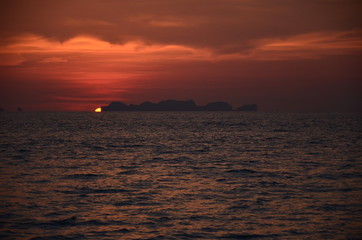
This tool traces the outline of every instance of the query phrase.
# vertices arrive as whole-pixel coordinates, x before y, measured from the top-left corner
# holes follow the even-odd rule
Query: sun
[[[95,109],[94,112],[102,112],[102,110],[100,106],[99,108]]]

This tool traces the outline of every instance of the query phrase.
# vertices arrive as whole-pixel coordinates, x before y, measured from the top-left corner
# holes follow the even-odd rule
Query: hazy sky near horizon
[[[69,110],[90,110],[115,100],[138,104],[147,100],[156,102],[167,99],[187,100],[194,99],[199,105],[214,101],[225,101],[231,103],[235,108],[244,104],[257,103],[262,111],[362,111],[361,87],[362,25],[361,17],[362,1],[358,0],[154,0],[134,0],[130,1],[114,0],[0,0],[0,107],[13,112],[18,106],[30,111]]]

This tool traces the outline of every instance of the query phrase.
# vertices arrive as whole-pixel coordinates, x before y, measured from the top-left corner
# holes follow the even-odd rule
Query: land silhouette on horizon
[[[226,102],[211,102],[203,106],[198,106],[194,100],[186,100],[182,101],[178,100],[163,100],[158,103],[154,103],[147,101],[138,105],[132,104],[128,105],[120,101],[112,101],[109,105],[100,107],[102,112],[105,111],[233,111],[233,106]],[[257,104],[248,104],[237,108],[236,111],[257,111]]]

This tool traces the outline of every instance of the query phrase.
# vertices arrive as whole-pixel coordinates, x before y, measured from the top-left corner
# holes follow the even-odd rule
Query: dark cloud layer
[[[361,28],[360,13],[362,6],[362,2],[346,0],[341,1],[333,0],[328,1],[324,0],[291,1],[281,0],[272,1],[266,0],[227,0],[223,1],[213,0],[190,1],[180,0],[171,1],[163,0],[154,1],[80,0],[69,0],[62,1],[40,0],[28,1],[11,0],[2,2],[1,19],[1,36],[6,37],[24,33],[34,33],[60,41],[64,41],[80,34],[89,34],[113,43],[122,43],[129,40],[138,39],[151,43],[180,44],[210,47],[227,51],[247,48],[251,40],[263,38],[284,37],[311,32],[330,31],[345,31]]]

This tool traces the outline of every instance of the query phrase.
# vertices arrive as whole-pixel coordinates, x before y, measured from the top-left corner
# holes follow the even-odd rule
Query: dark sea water
[[[352,114],[206,112],[109,112],[105,113],[0,113],[0,239],[195,239],[362,239],[362,114]]]

